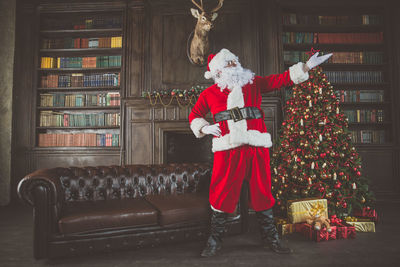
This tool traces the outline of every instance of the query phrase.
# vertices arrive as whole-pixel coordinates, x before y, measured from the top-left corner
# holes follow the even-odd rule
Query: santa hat
[[[223,48],[221,51],[214,55],[215,54],[210,54],[208,57],[208,61],[207,70],[204,75],[205,78],[208,79],[215,77],[218,72],[219,71],[223,69],[227,64],[227,62],[233,60],[237,62],[238,64],[238,57],[232,53],[227,49]]]

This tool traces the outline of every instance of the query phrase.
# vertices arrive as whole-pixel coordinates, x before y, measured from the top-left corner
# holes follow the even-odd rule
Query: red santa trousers
[[[249,205],[253,210],[258,211],[266,210],[271,208],[275,205],[275,200],[272,195],[271,190],[271,178],[269,148],[244,145],[233,149],[222,151],[218,151],[214,153],[214,159],[213,170],[211,180],[209,200],[212,207],[218,210],[228,213],[233,213],[240,198],[241,187],[245,179],[249,184]]]

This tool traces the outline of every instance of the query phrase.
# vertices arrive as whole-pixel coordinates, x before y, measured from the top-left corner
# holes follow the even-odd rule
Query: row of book
[[[66,17],[68,18],[52,17],[43,18],[41,25],[41,29],[48,30],[70,30],[93,29],[97,29],[122,28],[122,16],[105,16],[97,15],[95,16],[81,16],[74,18]]]
[[[383,73],[380,71],[324,71],[328,79],[331,83],[381,83],[384,81],[383,78]]]
[[[38,138],[38,147],[81,147],[85,146],[92,147],[120,147],[120,134],[113,134],[91,133],[64,133],[66,134],[58,133],[39,133]]]
[[[384,120],[384,112],[383,110],[369,109],[358,109],[356,110],[343,110],[343,113],[347,116],[349,123],[376,123],[383,122]]]
[[[80,113],[64,112],[44,111],[40,111],[40,126],[43,127],[90,127],[113,126],[120,126],[120,113],[105,113],[101,112],[97,113]]]
[[[340,101],[341,102],[357,103],[358,102],[383,102],[384,100],[384,90],[339,90],[335,91],[336,95]]]
[[[385,139],[385,131],[383,130],[350,130],[351,139],[353,143],[368,144],[382,144],[386,142]]]
[[[282,32],[282,40],[284,44],[381,44],[383,41],[383,32],[369,33],[323,33],[301,32]]]
[[[334,52],[327,62],[328,63],[356,64],[383,64],[383,52]],[[284,51],[284,62],[292,63],[301,62],[306,62],[309,58],[308,52],[300,51]],[[320,54],[323,55],[322,51]]]
[[[120,86],[120,73],[99,73],[91,74],[75,73],[70,74],[65,74],[61,75],[57,74],[45,74],[41,75],[40,80],[40,86],[43,88],[53,88],[76,87],[88,87],[111,86]]]
[[[120,54],[115,56],[104,56],[82,57],[41,57],[41,69],[54,68],[100,68],[117,67],[121,67],[121,58]]]
[[[44,49],[67,49],[90,48],[122,48],[122,36],[116,36],[114,37],[110,37],[88,38],[60,38],[50,39],[46,38],[42,39],[42,43],[41,48]]]
[[[382,17],[378,15],[373,15],[367,14],[355,16],[354,15],[350,16],[342,15],[331,16],[323,15],[311,15],[291,13],[287,13],[282,15],[283,24],[287,25],[300,24],[304,24],[313,25],[317,24],[322,25],[341,25],[345,24],[366,25],[371,25],[382,24]]]
[[[85,94],[68,94],[58,93],[44,94],[40,94],[40,107],[79,107],[102,106],[120,106],[120,92],[109,92],[107,93]]]

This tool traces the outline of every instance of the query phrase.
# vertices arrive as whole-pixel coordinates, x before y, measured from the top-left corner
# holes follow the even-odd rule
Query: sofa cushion
[[[115,228],[133,226],[149,226],[157,224],[157,211],[147,202],[143,199],[126,199],[122,200],[93,201],[75,202],[71,202],[63,208],[61,218],[58,223],[60,232],[64,234],[101,230],[109,228]]]
[[[205,195],[194,193],[187,193],[179,195],[148,195],[144,198],[155,207],[158,211],[158,223],[163,226],[180,223],[195,222],[204,221],[208,221],[209,217],[209,203],[207,195]]]

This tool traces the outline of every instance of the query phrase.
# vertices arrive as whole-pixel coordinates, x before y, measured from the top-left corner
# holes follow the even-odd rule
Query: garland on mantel
[[[165,107],[169,107],[175,98],[180,108],[183,108],[195,105],[197,99],[201,92],[207,88],[207,86],[200,85],[196,85],[191,87],[191,89],[183,89],[185,90],[179,89],[166,90],[152,91],[146,91],[142,92],[142,98],[149,98],[150,105],[155,106],[159,102]]]

